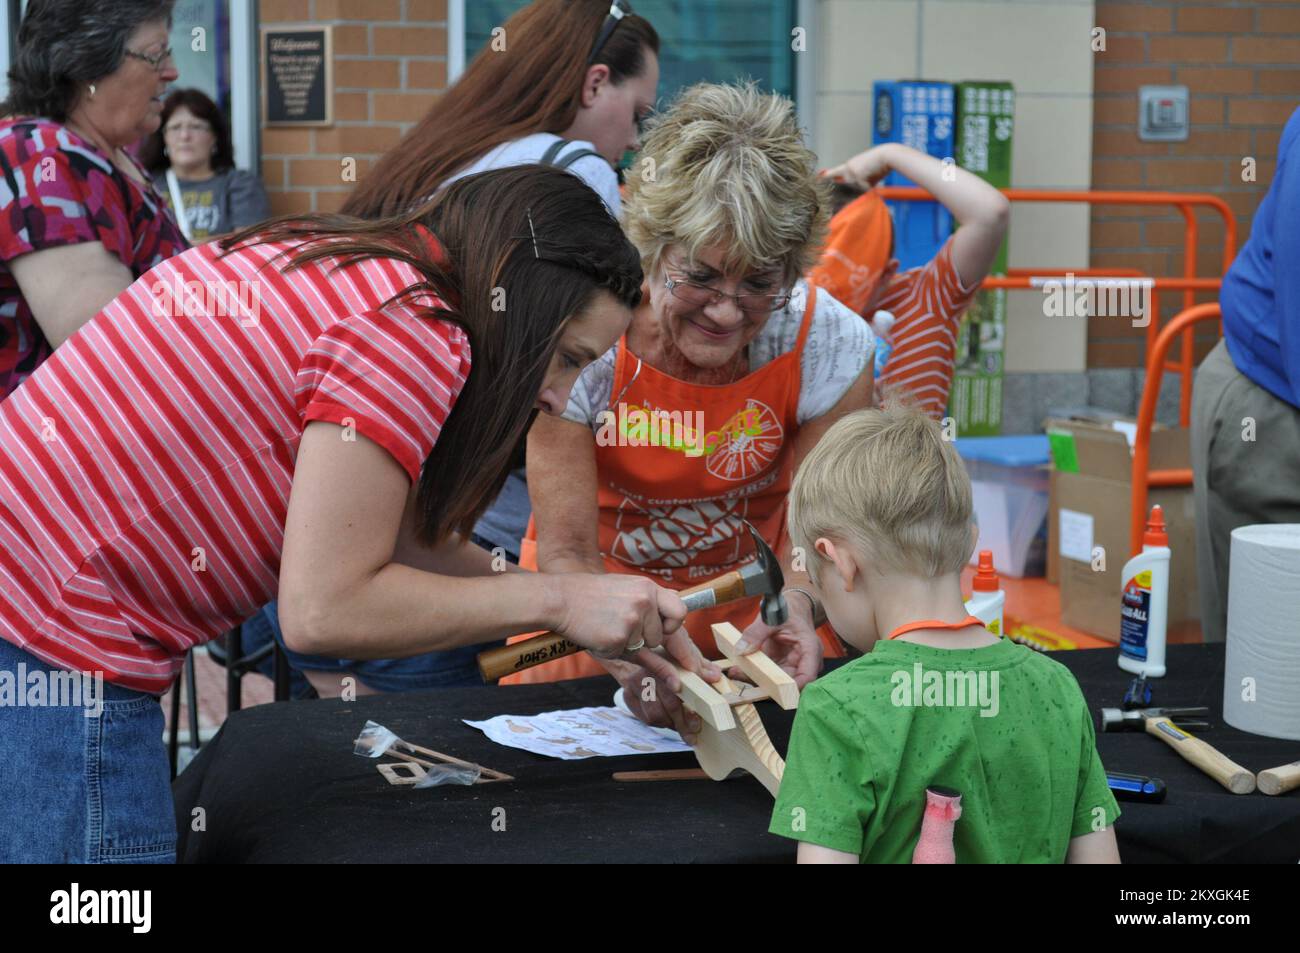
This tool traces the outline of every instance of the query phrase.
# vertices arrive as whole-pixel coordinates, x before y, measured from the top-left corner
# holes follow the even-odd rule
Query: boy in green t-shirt
[[[1093,721],[1079,687],[1064,665],[988,632],[964,608],[959,577],[975,545],[970,482],[960,458],[934,421],[911,409],[863,410],[835,422],[803,462],[788,497],[791,541],[802,550],[830,621],[843,640],[867,654],[810,684],[802,693],[770,832],[800,841],[798,862],[911,862],[920,834],[928,786],[955,789],[962,799],[951,842],[958,862],[1120,862],[1112,825],[1119,813],[1095,747]]]

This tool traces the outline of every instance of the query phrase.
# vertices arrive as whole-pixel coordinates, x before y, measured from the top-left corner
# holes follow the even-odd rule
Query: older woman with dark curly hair
[[[0,398],[6,397],[62,343],[143,273],[188,246],[127,147],[159,129],[163,92],[178,76],[168,45],[173,0],[31,0],[19,30],[16,55],[9,73],[9,96],[0,107]]]

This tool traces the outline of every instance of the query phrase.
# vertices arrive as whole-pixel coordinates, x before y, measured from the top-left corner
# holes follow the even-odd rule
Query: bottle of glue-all
[[[1005,593],[1000,587],[999,578],[994,568],[991,550],[980,550],[977,569],[972,585],[973,591],[971,598],[964,603],[968,613],[980,619],[991,633],[1001,637],[1003,633],[1003,610],[1005,602]]]
[[[1157,505],[1152,508],[1143,538],[1143,550],[1127,562],[1122,569],[1121,628],[1119,666],[1129,672],[1150,677],[1163,677],[1166,673],[1165,656],[1170,563],[1171,555],[1161,506]]]

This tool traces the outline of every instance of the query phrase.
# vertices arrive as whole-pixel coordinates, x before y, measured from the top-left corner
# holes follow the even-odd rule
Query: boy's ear
[[[845,592],[851,592],[858,572],[858,567],[851,550],[848,546],[842,543],[837,543],[827,537],[820,537],[815,541],[814,549],[831,564],[829,571],[835,573],[841,582]]]

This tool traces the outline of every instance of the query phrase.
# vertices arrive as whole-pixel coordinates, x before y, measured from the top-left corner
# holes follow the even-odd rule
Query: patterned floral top
[[[139,184],[116,167],[102,152],[60,123],[40,118],[0,119],[0,400],[10,395],[53,351],[6,263],[16,257],[41,249],[98,241],[137,277],[189,246],[152,187]]]

